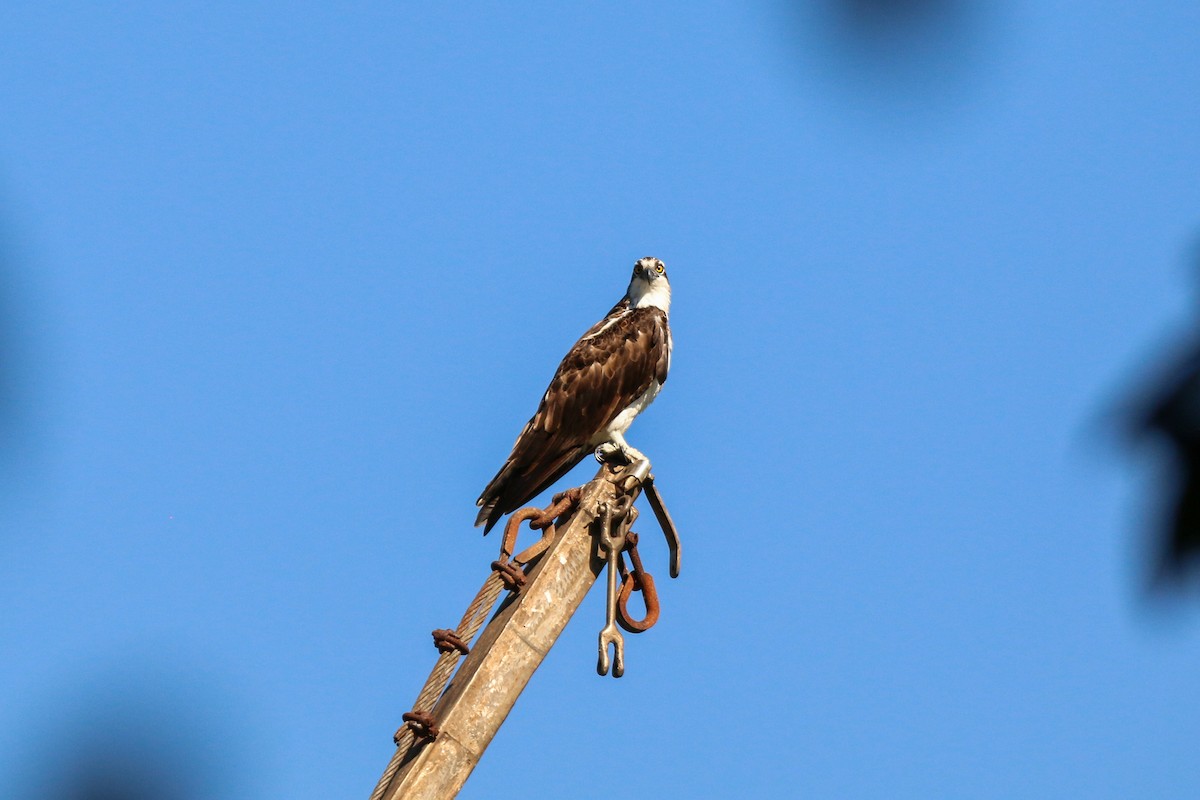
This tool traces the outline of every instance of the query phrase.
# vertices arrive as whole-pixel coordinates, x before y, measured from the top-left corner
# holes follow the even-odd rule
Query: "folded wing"
[[[475,525],[486,525],[485,534],[504,515],[524,505],[575,466],[601,442],[595,440],[619,414],[642,396],[654,380],[665,383],[668,357],[666,317],[658,308],[631,309],[623,300],[574,345],[560,364],[538,408],[517,439],[509,457],[476,502],[480,509]]]

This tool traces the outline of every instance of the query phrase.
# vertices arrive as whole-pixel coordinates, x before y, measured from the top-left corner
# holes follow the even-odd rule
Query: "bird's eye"
[[[664,272],[664,268],[661,264],[656,267],[656,272],[660,274]]]

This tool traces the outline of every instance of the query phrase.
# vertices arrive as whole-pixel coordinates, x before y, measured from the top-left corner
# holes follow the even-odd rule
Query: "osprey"
[[[625,296],[571,348],[560,364],[535,413],[517,439],[506,461],[475,503],[480,508],[475,525],[485,525],[485,535],[502,516],[518,508],[552,484],[593,451],[604,458],[618,452],[634,461],[643,456],[625,442],[624,435],[636,416],[653,401],[667,379],[673,345],[668,320],[671,292],[663,261],[648,256],[637,261]]]

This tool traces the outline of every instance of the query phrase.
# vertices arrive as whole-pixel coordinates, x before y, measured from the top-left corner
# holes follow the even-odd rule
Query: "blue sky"
[[[1099,444],[1111,407],[1194,322],[1194,248],[1200,226],[1200,10],[1194,4],[886,2],[758,4],[351,6],[335,9],[279,3],[29,4],[0,11],[0,435],[0,783],[6,795],[42,796],[50,773],[86,770],[89,758],[186,771],[185,797],[365,797],[391,754],[390,737],[434,661],[428,631],[456,622],[499,546],[472,528],[474,498],[499,465],[565,349],[620,296],[635,258],[656,254],[671,270],[676,349],[670,382],[629,436],[650,457],[687,546],[682,578],[660,582],[663,621],[628,644],[626,677],[616,682],[593,674],[603,597],[593,593],[533,681],[461,796],[490,798],[532,767],[538,797],[596,798],[612,791],[596,756],[624,736],[641,748],[618,775],[646,797],[1195,797],[1194,746],[1200,734],[1200,609],[1194,597],[1151,613],[1141,592],[1143,534],[1162,475],[1151,449],[1132,458]],[[663,575],[667,556],[651,537],[647,566]]]

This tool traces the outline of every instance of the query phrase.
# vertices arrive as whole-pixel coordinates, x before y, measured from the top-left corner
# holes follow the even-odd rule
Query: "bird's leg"
[[[611,462],[626,465],[647,459],[642,453],[628,444],[621,433],[613,432],[610,441],[603,443],[596,448],[595,455],[598,461],[605,463]]]
[[[614,432],[612,435],[613,442],[618,446],[621,453],[628,463],[632,463],[643,460],[647,460],[645,456],[639,451],[628,444],[625,440],[623,434]]]
[[[594,454],[597,461],[603,464],[614,464],[621,465],[625,463],[625,458],[621,447],[615,442],[610,441],[603,443],[596,447]]]
[[[622,452],[626,459],[631,463],[648,460],[646,456],[640,451],[630,446],[626,445]]]

